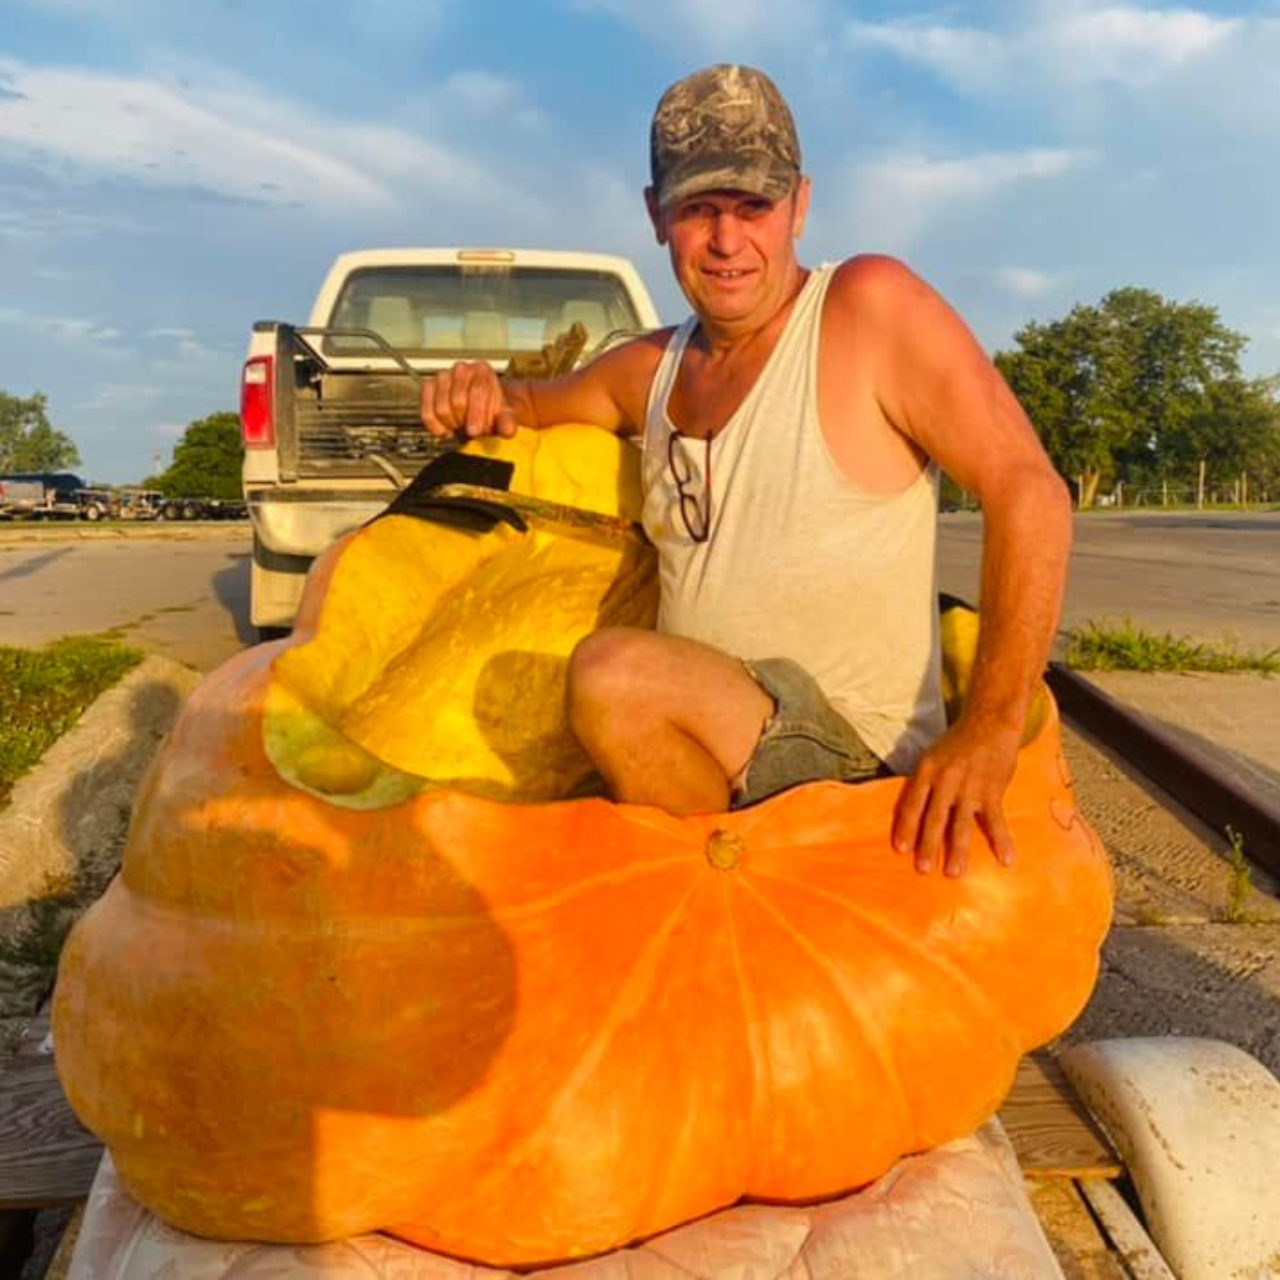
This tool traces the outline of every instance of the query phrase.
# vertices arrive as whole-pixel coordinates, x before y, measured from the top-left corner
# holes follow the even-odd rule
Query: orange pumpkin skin
[[[742,813],[683,819],[596,799],[511,806],[439,789],[381,810],[346,810],[283,784],[263,752],[261,719],[276,645],[248,651],[208,678],[194,694],[141,795],[121,876],[78,927],[64,953],[54,1013],[59,1068],[74,1109],[107,1144],[130,1191],[169,1223],[204,1236],[312,1242],[380,1228],[439,1251],[497,1265],[527,1265],[600,1252],[748,1197],[806,1201],[857,1187],[881,1174],[900,1156],[968,1133],[1000,1105],[1021,1054],[1063,1030],[1088,999],[1112,903],[1106,855],[1076,810],[1052,710],[1021,758],[1006,804],[1019,858],[1007,871],[980,848],[962,880],[920,875],[886,843],[900,781],[807,785]]]

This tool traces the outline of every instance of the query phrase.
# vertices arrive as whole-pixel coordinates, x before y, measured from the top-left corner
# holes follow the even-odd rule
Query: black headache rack
[[[370,329],[295,325],[271,320],[255,323],[254,332],[275,334],[274,411],[280,478],[285,481],[386,476],[401,486],[433,459],[458,447],[456,442],[432,437],[422,424],[419,405],[424,376],[378,333]],[[355,339],[368,346],[368,358],[389,359],[397,367],[372,369],[333,364],[323,352],[321,340],[330,338]],[[365,351],[343,353],[343,360],[359,360]]]

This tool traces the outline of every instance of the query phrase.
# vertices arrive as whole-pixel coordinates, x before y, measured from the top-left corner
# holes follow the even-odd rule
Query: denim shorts
[[[852,725],[834,709],[814,678],[793,660],[782,658],[742,661],[747,672],[774,701],[776,710],[766,723],[755,750],[735,788],[730,807],[737,810],[801,783],[819,780],[858,782],[889,776],[891,771],[866,745]]]

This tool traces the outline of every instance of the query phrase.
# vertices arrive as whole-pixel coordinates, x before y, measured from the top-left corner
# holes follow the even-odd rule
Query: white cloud
[[[876,24],[854,20],[844,25],[843,42],[850,47],[886,50],[906,60],[921,63],[948,79],[967,85],[981,85],[1002,72],[1011,56],[1011,40],[1005,35],[973,29],[923,24],[909,20]]]
[[[145,435],[154,439],[165,441],[179,440],[186,432],[186,424],[164,423],[145,426],[142,430]]]
[[[886,50],[927,67],[964,90],[993,93],[1051,82],[1099,82],[1138,86],[1154,84],[1208,56],[1243,30],[1245,20],[1219,17],[1189,9],[1150,9],[1114,5],[1063,12],[1063,6],[1049,12],[1040,20],[1007,32],[927,23],[912,18],[883,23],[852,21],[845,25],[842,38],[848,47]]]
[[[1041,37],[1047,54],[1063,60],[1068,68],[1083,69],[1086,75],[1123,82],[1143,83],[1170,73],[1214,50],[1241,27],[1241,19],[1222,18],[1187,9],[1150,10],[1127,7],[1110,7],[1071,16],[1047,27]]]
[[[1021,299],[1032,299],[1053,291],[1062,281],[1063,275],[1025,267],[1008,266],[997,268],[994,273],[998,286]]]
[[[38,314],[24,309],[12,307],[0,307],[0,323],[20,326],[74,342],[85,342],[104,347],[113,347],[123,335],[119,329],[95,319],[72,316],[54,316]]]
[[[231,354],[224,348],[203,342],[195,330],[181,327],[160,327],[148,330],[145,336],[156,342],[168,344],[178,361],[191,363],[211,361],[223,366]]]
[[[119,10],[118,0],[25,0],[34,7],[74,14],[108,16]]]
[[[264,174],[295,199],[352,202],[358,206],[385,205],[391,196],[374,180],[313,142],[290,138],[288,129],[276,131],[272,115],[261,113],[254,119],[243,102],[231,110],[218,91],[199,93],[168,83],[72,69],[26,68],[10,63],[6,68],[25,99],[0,103],[0,138],[41,149],[97,173],[124,173],[147,186],[204,186],[222,195],[258,200]]]
[[[114,415],[122,411],[136,411],[155,403],[161,393],[153,384],[133,383],[108,383],[100,386],[88,399],[73,406],[76,410]]]
[[[49,201],[26,209],[20,208],[0,210],[0,241],[9,240],[13,242],[60,241],[73,237],[82,238],[108,233],[115,235],[136,234],[141,228],[139,223],[134,219],[69,207],[61,207]]]
[[[503,128],[513,125],[526,130],[544,130],[550,125],[546,115],[528,102],[522,85],[511,78],[480,70],[458,72],[448,77],[438,88],[432,98],[432,114],[438,114],[439,104],[450,103],[455,111],[463,110],[473,118],[500,121]]]
[[[959,206],[980,206],[1015,184],[1053,179],[1064,176],[1087,161],[1087,153],[1047,148],[1015,152],[993,152],[937,160],[911,154],[868,161],[854,167],[846,189],[853,225],[861,242],[881,251],[901,252],[921,235],[938,215],[954,216]]]
[[[230,200],[293,205],[333,214],[386,213],[408,207],[402,187],[406,173],[426,184],[432,174],[449,173],[449,196],[460,202],[503,197],[504,183],[474,162],[465,151],[396,127],[357,123],[308,109],[218,72],[189,77],[132,77],[71,68],[29,67],[10,59],[0,62],[0,71],[23,97],[0,99],[0,141],[27,150],[26,162],[64,174],[69,161],[84,180],[123,177],[146,188],[202,191]]]

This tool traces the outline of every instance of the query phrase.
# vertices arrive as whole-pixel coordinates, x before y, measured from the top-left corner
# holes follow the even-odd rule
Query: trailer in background
[[[33,519],[74,519],[80,515],[80,503],[76,494],[86,489],[86,482],[79,476],[69,472],[16,472],[0,475],[0,519],[28,518]]]

